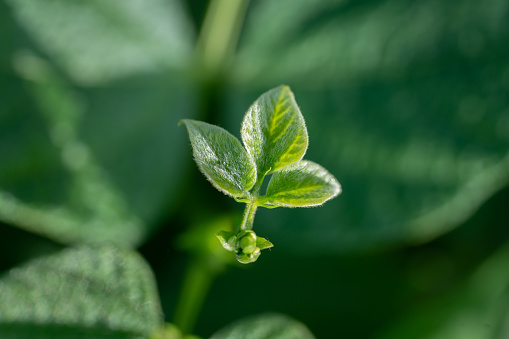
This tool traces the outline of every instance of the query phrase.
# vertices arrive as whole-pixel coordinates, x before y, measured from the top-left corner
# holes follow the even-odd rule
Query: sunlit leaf
[[[37,259],[24,266],[10,270],[0,281],[0,337],[6,339],[29,338],[119,338],[146,338],[162,324],[162,313],[155,283],[151,270],[142,258],[134,252],[107,245],[99,246],[72,248],[45,258]]]
[[[293,94],[288,86],[280,86],[261,95],[251,106],[243,119],[241,131],[243,142],[249,153],[255,160],[259,175],[274,172],[301,159],[305,154],[308,143],[308,137],[304,119],[295,101]]]
[[[211,339],[313,339],[314,337],[312,333],[301,323],[284,315],[278,314],[272,314],[268,313],[243,319],[232,324],[221,330],[212,336]]]
[[[340,194],[341,187],[338,181],[326,170],[321,166],[310,161],[303,160],[286,167],[273,175],[268,185],[266,195],[260,198],[260,202],[268,205],[288,207],[305,207],[318,206]]]
[[[193,152],[195,160],[198,166],[207,178],[217,189],[226,194],[235,197],[242,197],[246,196],[247,192],[254,184],[256,180],[256,169],[252,159],[249,156],[238,139],[222,128],[203,122],[185,119],[181,121],[186,125],[193,148]]]

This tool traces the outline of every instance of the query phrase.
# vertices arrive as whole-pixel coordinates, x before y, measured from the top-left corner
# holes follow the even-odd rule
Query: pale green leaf
[[[228,250],[229,251],[234,251],[234,241],[230,243],[230,239],[235,236],[235,232],[225,231],[219,231],[216,235],[224,249]]]
[[[27,338],[47,339],[52,338],[146,338],[162,324],[162,313],[153,275],[149,267],[141,257],[134,252],[109,245],[73,248],[50,256],[35,260],[22,267],[13,269],[0,280],[0,337],[4,339]]]
[[[294,207],[308,207],[320,205],[341,193],[341,186],[334,176],[321,166],[310,161],[303,160],[286,167],[273,175],[268,185],[266,195],[259,198],[260,202],[271,206]]]
[[[304,119],[295,101],[294,96],[289,87],[283,85],[268,91],[260,96],[251,106],[243,118],[241,133],[244,144],[248,152],[255,160],[259,175],[274,172],[301,159],[305,154],[308,144],[308,137]]]
[[[242,197],[246,196],[247,192],[254,184],[256,180],[256,169],[252,159],[249,156],[238,139],[222,128],[206,123],[198,121],[185,119],[181,121],[186,125],[193,148],[193,152],[197,165],[207,178],[217,189],[226,194],[235,197]]]
[[[305,325],[287,316],[279,314],[270,313],[246,318],[232,324],[214,334],[210,339],[311,339],[315,338]]]
[[[264,238],[258,236],[256,242],[256,246],[261,250],[270,248],[274,246],[271,242]]]

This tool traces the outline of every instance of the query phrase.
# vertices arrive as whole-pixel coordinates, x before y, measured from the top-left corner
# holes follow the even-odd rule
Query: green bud
[[[252,253],[255,250],[256,246],[257,237],[255,232],[251,230],[245,230],[247,231],[240,232],[237,237],[237,239],[236,248],[239,253],[241,251],[246,254]]]
[[[237,259],[240,263],[245,264],[251,263],[256,261],[260,255],[261,252],[259,248],[257,246],[251,253],[247,253],[241,252],[236,254]]]

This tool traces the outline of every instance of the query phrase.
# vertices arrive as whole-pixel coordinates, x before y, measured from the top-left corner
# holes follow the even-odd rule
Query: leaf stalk
[[[254,200],[246,204],[246,208],[245,208],[242,222],[240,225],[238,231],[237,229],[237,234],[243,231],[248,230],[252,230],[253,228],[254,219],[257,208],[256,200]]]

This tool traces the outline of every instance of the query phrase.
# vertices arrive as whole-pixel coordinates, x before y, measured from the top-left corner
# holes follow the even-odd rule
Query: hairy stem
[[[265,174],[258,177],[256,182],[250,192],[251,195],[250,202],[247,203],[244,213],[242,222],[237,231],[237,234],[242,231],[248,230],[252,230],[254,221],[255,214],[258,206],[258,197],[264,180]]]
[[[253,228],[253,224],[255,215],[257,208],[256,202],[252,200],[252,202],[247,203],[244,213],[242,222],[239,227],[237,233],[242,232],[240,231],[250,230]]]

